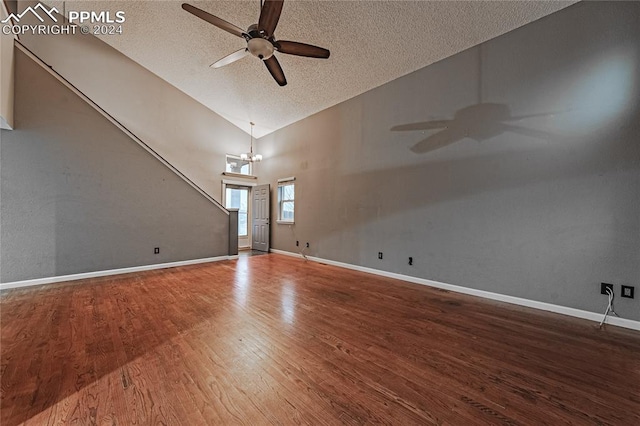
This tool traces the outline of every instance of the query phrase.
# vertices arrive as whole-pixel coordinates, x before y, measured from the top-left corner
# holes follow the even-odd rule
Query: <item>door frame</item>
[[[222,182],[222,204],[226,207],[226,192],[227,186],[232,187],[238,187],[247,188],[248,192],[247,221],[247,237],[238,237],[238,246],[239,250],[250,250],[252,245],[252,227],[251,223],[252,215],[251,217],[252,207],[252,189],[258,184],[254,182],[247,182],[239,180],[223,179]]]

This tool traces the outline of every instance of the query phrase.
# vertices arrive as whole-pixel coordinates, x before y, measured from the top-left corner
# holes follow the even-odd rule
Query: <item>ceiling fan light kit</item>
[[[272,43],[265,39],[261,38],[254,38],[247,42],[248,46],[247,48],[252,55],[257,57],[262,60],[269,59],[273,55],[274,51],[274,47]]]
[[[247,47],[232,53],[215,62],[211,67],[218,68],[234,62],[244,57],[249,53],[263,61],[269,72],[280,86],[285,86],[287,82],[282,68],[274,55],[276,51],[281,53],[306,57],[326,59],[330,57],[330,51],[321,47],[293,41],[276,41],[274,33],[280,17],[284,0],[265,0],[262,5],[258,23],[250,26],[246,32],[234,25],[205,11],[185,3],[181,5],[184,10],[235,36],[246,39]]]

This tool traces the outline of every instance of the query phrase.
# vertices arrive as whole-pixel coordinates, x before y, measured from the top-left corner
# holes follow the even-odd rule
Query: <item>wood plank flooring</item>
[[[377,423],[401,425],[551,424],[640,425],[640,333],[610,326],[601,331],[591,322],[509,305],[277,255],[264,255],[229,261],[6,291],[0,296],[1,334],[1,424],[5,426],[70,424],[85,425],[220,425],[307,424],[320,425]]]

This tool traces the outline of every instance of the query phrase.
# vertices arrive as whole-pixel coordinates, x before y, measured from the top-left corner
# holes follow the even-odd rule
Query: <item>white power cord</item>
[[[304,253],[307,247],[305,245],[302,250],[298,252],[305,260],[308,260],[306,255]],[[295,231],[292,225],[289,225],[289,229],[291,230],[294,240],[298,241],[296,237]]]
[[[608,287],[607,287],[605,291],[607,292],[609,300],[608,305],[605,311],[604,316],[602,320],[599,325],[599,328],[602,328],[607,316],[610,314],[612,314],[618,317],[620,316],[614,311],[613,302],[614,298],[614,294],[612,290]]]

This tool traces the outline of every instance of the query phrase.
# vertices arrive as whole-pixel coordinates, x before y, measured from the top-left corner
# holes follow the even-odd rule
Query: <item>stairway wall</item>
[[[248,148],[249,137],[246,133],[153,73],[96,37],[78,32],[74,34],[45,35],[22,34],[20,40],[25,46],[148,145],[161,156],[216,200],[221,201],[221,174],[225,169],[225,155],[242,152]],[[34,5],[38,2],[20,1],[17,10],[24,10],[29,4]],[[28,24],[36,18],[29,14],[20,21]]]
[[[15,131],[2,130],[0,146],[0,238],[0,281],[7,282],[168,262],[228,255],[229,244],[229,215],[193,188],[50,74],[20,51],[15,52]],[[160,248],[160,254],[154,254],[155,246]]]

